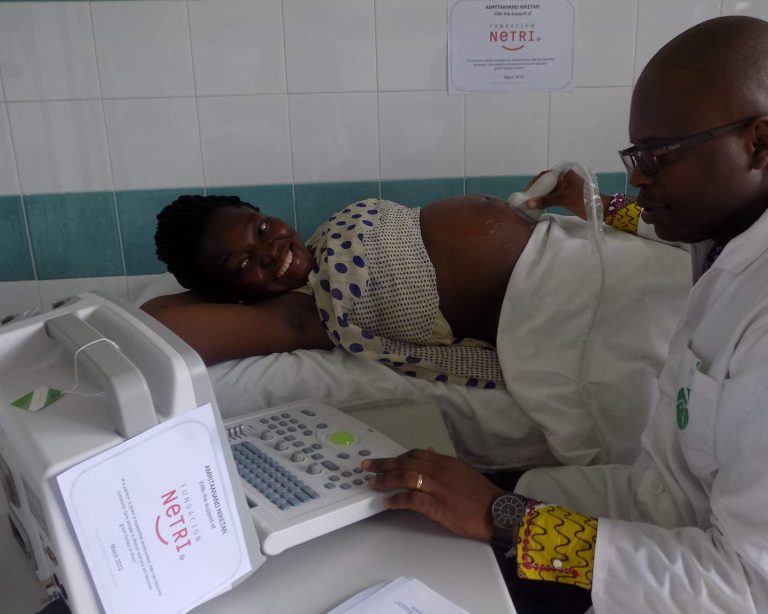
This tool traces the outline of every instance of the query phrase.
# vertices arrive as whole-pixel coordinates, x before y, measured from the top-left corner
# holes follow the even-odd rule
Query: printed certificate
[[[449,93],[526,91],[537,90],[568,90],[573,88],[576,9],[575,0],[541,0],[537,2],[520,1],[466,0],[453,0],[448,9],[449,39]]]
[[[138,612],[182,613],[231,587],[234,581],[252,571],[211,406],[207,404],[160,424],[60,474],[57,480],[84,558],[105,611],[109,614],[134,614]]]

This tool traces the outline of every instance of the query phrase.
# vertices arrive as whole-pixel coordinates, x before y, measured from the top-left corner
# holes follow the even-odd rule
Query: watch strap
[[[492,526],[491,543],[502,548],[513,549],[517,546],[519,527],[524,516],[527,498],[515,493],[504,492],[498,495],[491,501],[490,508]],[[509,515],[512,509],[512,516]]]

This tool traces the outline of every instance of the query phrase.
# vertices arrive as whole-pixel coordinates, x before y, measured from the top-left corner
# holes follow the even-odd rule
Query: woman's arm
[[[251,356],[302,349],[331,349],[333,346],[318,316],[313,296],[292,291],[251,305],[206,302],[192,293],[156,297],[140,307],[170,329],[200,354],[206,365]]]
[[[600,194],[603,207],[603,220],[605,224],[621,231],[653,240],[674,245],[679,245],[660,240],[645,224],[644,232],[639,230],[642,209],[638,203],[636,197],[627,194],[617,193],[612,195]],[[583,219],[587,219],[584,202],[584,179],[576,171],[571,170],[559,177],[556,187],[549,193],[543,196],[530,199],[527,203],[527,207],[531,209],[544,209],[551,206],[560,206],[570,211]],[[528,188],[537,180],[541,173],[530,182]]]

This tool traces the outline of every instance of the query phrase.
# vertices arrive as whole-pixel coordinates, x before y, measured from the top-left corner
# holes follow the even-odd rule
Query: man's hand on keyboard
[[[430,450],[413,449],[395,458],[370,459],[362,462],[362,469],[377,474],[367,482],[371,488],[377,490],[405,489],[388,498],[386,504],[388,509],[406,509],[418,511],[455,533],[467,537],[489,540],[491,536],[490,502],[501,490],[489,481],[480,473],[462,461]]]

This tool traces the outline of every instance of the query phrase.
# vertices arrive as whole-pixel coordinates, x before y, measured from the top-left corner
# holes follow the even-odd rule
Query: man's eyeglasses
[[[711,140],[748,125],[758,118],[753,117],[701,132],[672,143],[661,146],[634,146],[618,152],[620,157],[630,176],[638,166],[645,175],[654,176],[658,171],[658,158],[671,152],[690,147]]]

